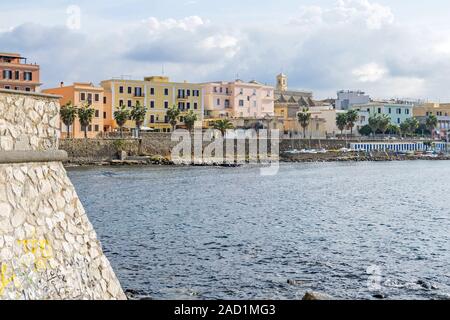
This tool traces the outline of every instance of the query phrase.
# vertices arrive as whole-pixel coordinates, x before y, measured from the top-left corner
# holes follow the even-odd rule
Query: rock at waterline
[[[307,301],[313,301],[318,300],[327,301],[334,300],[331,296],[324,294],[316,292],[307,292],[304,296],[302,300]]]

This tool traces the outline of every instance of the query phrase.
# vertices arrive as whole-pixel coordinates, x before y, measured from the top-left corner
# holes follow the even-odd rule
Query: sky
[[[32,1],[16,0],[2,4],[0,11],[0,52],[18,52],[41,65],[41,76],[44,88],[56,86],[62,81],[66,83],[77,81],[98,83],[102,80],[120,77],[140,79],[146,76],[164,74],[176,81],[198,82],[241,79],[248,81],[253,80],[274,85],[276,75],[281,72],[289,75],[289,88],[313,91],[315,98],[333,98],[339,89],[364,90],[375,98],[418,98],[430,101],[450,101],[450,24],[448,17],[450,2],[442,0],[277,0],[231,0],[225,1],[203,0],[129,0],[125,1],[49,0]]]

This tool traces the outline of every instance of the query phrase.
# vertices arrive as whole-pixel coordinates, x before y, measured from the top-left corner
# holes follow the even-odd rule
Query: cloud
[[[175,80],[202,81],[230,80],[238,76],[248,80],[255,79],[263,83],[274,84],[276,74],[282,71],[288,74],[290,88],[313,90],[317,98],[334,97],[337,89],[361,89],[376,97],[445,97],[450,76],[450,39],[445,31],[441,31],[436,28],[401,24],[389,7],[367,0],[340,0],[329,6],[304,6],[292,11],[282,23],[276,18],[256,24],[220,22],[197,16],[163,19],[154,17],[102,28],[100,32],[74,31],[62,26],[45,26],[38,24],[24,24],[0,32],[1,50],[21,52],[30,59],[41,64],[43,81],[47,87],[56,85],[61,81],[92,81],[96,82],[116,76],[127,75],[139,79],[148,75],[160,73],[163,64],[166,74]]]
[[[385,75],[387,75],[388,71],[387,69],[382,66],[381,66],[376,63],[370,63],[359,67],[353,70],[352,73],[357,79],[358,81],[363,82],[375,82],[380,80],[384,78]]]

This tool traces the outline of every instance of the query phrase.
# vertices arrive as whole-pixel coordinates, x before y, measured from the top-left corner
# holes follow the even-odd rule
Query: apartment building
[[[438,127],[436,128],[436,132],[438,136],[443,138],[447,136],[450,131],[450,103],[425,103],[417,106],[413,109],[414,118],[415,117],[418,119],[420,123],[425,124],[427,118],[431,115],[437,116],[438,121]]]
[[[156,132],[170,132],[172,128],[166,114],[168,109],[175,105],[181,112],[179,127],[184,127],[183,120],[183,116],[191,110],[197,114],[199,123],[203,119],[204,101],[202,85],[186,82],[171,82],[169,78],[164,76],[152,76],[139,80],[114,79],[102,81],[101,85],[105,92],[105,97],[106,105],[110,108],[112,113],[120,106],[132,107],[138,102],[147,108],[147,114],[143,125],[152,129]],[[130,129],[135,128],[135,123],[131,120],[126,123],[125,127]]]
[[[220,81],[201,84],[205,94],[205,118],[210,119],[219,119],[223,118],[238,119],[248,118],[249,119],[261,119],[274,116],[274,88],[270,86],[262,84],[256,81],[246,82],[239,80],[231,82]]]
[[[13,53],[0,53],[0,88],[5,89],[36,92],[40,90],[41,83],[40,82],[40,67],[36,64],[27,64],[27,58],[23,57],[19,54]]]
[[[112,110],[106,103],[106,101],[103,88],[96,86],[91,83],[77,82],[67,86],[61,83],[60,87],[47,89],[43,90],[44,93],[59,95],[61,96],[60,101],[61,107],[71,101],[75,107],[81,107],[85,105],[90,105],[95,110],[92,122],[87,129],[88,138],[95,138],[103,135],[104,133],[111,132],[114,127],[114,123],[112,120]],[[84,138],[84,132],[77,118],[74,123],[69,129],[71,139],[72,138]],[[67,138],[67,127],[61,121],[61,138]]]
[[[381,102],[371,102],[371,103],[360,105],[354,105],[349,109],[353,109],[359,111],[360,118],[365,120],[359,122],[361,126],[367,125],[369,120],[370,116],[377,114],[384,114],[390,117],[391,123],[395,125],[399,125],[408,119],[413,117],[413,111],[414,105],[412,104],[401,103]]]

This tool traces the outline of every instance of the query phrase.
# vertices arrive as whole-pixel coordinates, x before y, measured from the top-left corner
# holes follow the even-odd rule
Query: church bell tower
[[[287,75],[286,75],[282,73],[277,76],[277,90],[279,91],[283,91],[283,92],[288,90],[288,82]]]

